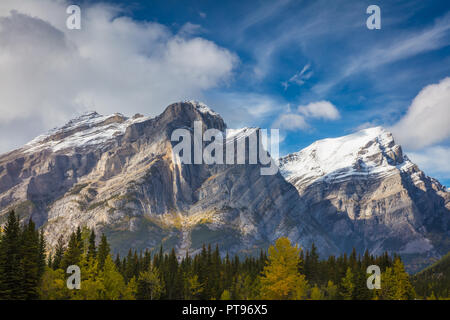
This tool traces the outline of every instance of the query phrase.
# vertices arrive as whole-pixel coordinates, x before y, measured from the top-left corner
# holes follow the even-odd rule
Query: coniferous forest
[[[361,256],[354,250],[350,255],[332,256],[325,260],[320,259],[315,245],[305,250],[291,244],[287,238],[281,238],[266,252],[261,252],[259,257],[222,256],[218,247],[203,246],[202,252],[194,256],[187,255],[179,260],[173,248],[168,254],[161,248],[155,252],[137,252],[130,249],[126,256],[113,256],[105,234],[98,237],[92,230],[79,228],[66,239],[61,236],[50,254],[43,233],[37,230],[32,220],[22,225],[15,213],[11,212],[0,236],[0,299],[90,300],[153,300],[164,299],[209,300],[214,299],[231,300],[257,299],[368,300],[377,299],[392,300],[449,298],[448,290],[434,290],[422,282],[416,290],[399,257],[386,254],[375,257],[366,252]],[[381,270],[381,289],[368,290],[366,268],[371,265],[378,265]],[[66,269],[72,265],[79,266],[81,273],[81,289],[68,289]]]

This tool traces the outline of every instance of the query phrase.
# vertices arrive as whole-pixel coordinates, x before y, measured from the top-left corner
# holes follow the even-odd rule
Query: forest
[[[268,250],[257,257],[222,256],[217,246],[204,245],[200,253],[192,256],[177,257],[174,249],[166,252],[162,246],[158,250],[139,252],[130,249],[126,256],[112,255],[106,236],[102,234],[98,241],[95,231],[80,227],[66,239],[61,235],[54,249],[48,250],[43,232],[38,230],[32,220],[22,224],[12,210],[0,234],[0,300],[145,300],[172,299],[195,300],[245,300],[249,299],[286,300],[397,300],[420,299],[449,299],[449,290],[435,291],[421,281],[419,291],[414,287],[412,277],[406,272],[400,257],[385,254],[375,257],[366,252],[361,256],[354,250],[350,255],[331,256],[324,260],[319,258],[318,251],[314,244],[307,250],[290,243],[289,239],[281,237]],[[381,271],[381,288],[368,290],[366,268],[371,265],[378,265]],[[81,270],[81,289],[68,289],[66,268],[76,264]]]

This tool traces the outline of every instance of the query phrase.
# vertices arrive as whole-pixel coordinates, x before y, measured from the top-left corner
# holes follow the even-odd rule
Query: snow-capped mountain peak
[[[135,116],[131,118],[126,117],[120,113],[116,113],[109,115],[101,115],[94,111],[88,111],[72,119],[62,126],[53,129],[46,133],[35,138],[24,146],[25,152],[29,153],[46,149],[50,149],[54,152],[65,150],[72,150],[77,147],[99,145],[107,142],[119,135],[124,134],[127,127],[134,123],[144,121],[150,119],[150,117],[139,117]]]
[[[413,165],[406,156],[402,155],[402,150],[400,146],[395,144],[392,134],[382,127],[373,127],[356,132],[346,136],[335,138],[330,138],[317,141],[298,152],[286,156],[280,159],[280,171],[287,180],[296,184],[309,184],[314,182],[319,179],[334,180],[332,181],[350,178],[366,177],[368,175],[384,175],[389,174],[394,170],[401,170]]]
[[[188,100],[190,101],[185,101],[185,103],[188,103],[194,106],[199,112],[204,113],[208,113],[214,116],[219,116],[219,114],[214,111],[210,108],[204,103],[199,101],[193,100]]]

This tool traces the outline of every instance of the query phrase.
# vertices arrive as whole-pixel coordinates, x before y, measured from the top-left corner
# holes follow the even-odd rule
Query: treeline
[[[192,256],[188,254],[180,260],[173,249],[167,255],[162,247],[156,252],[138,252],[130,250],[126,256],[112,256],[106,236],[102,234],[98,242],[94,231],[84,228],[72,233],[67,241],[61,236],[51,254],[45,255],[45,238],[36,229],[31,220],[21,228],[15,213],[11,212],[0,238],[0,299],[103,299],[107,300],[128,299],[317,299],[415,299],[415,293],[400,258],[385,254],[375,257],[366,253],[360,257],[355,250],[349,255],[331,256],[326,260],[320,260],[315,245],[306,251],[292,245],[287,238],[281,238],[268,250],[268,254],[261,252],[258,257],[221,256],[218,247],[204,246],[199,254]],[[366,271],[368,265],[378,265],[381,270],[381,290],[369,290],[366,283],[368,275]],[[67,266],[78,265],[81,271],[81,289],[67,289]]]
[[[41,281],[46,269],[45,240],[43,234],[37,231],[34,224],[31,220],[26,224],[21,227],[18,219],[13,212],[10,213],[6,224],[0,235],[0,299],[4,299],[8,300],[15,299],[37,299],[40,297],[39,292],[39,288]]]
[[[415,287],[418,294],[423,297],[427,297],[430,299],[437,299],[441,298],[450,297],[450,253],[448,253],[438,261],[420,272],[412,277],[412,281]]]

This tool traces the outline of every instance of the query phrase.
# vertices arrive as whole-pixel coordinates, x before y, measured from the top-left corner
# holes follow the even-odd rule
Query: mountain
[[[450,298],[450,252],[449,252],[437,262],[421,271],[412,277],[412,282],[418,295],[423,298],[428,298],[433,294],[439,298]]]
[[[173,143],[170,139],[172,132],[179,128],[193,128],[194,121],[201,121],[203,129],[212,128],[223,131],[227,128],[222,118],[203,104],[194,102],[171,104],[159,117],[151,118],[139,116],[127,118],[122,115],[101,116],[94,112],[85,114],[65,125],[35,139],[22,148],[0,157],[0,205],[2,217],[14,207],[24,220],[31,216],[44,229],[51,246],[60,234],[67,235],[78,226],[86,226],[106,234],[114,251],[123,254],[130,249],[158,248],[162,243],[166,250],[176,246],[180,255],[197,252],[205,244],[219,244],[224,253],[258,253],[281,236],[288,235],[304,246],[310,246],[314,240],[327,255],[339,250],[322,230],[319,223],[305,212],[304,204],[294,187],[279,174],[261,176],[259,165],[181,165],[172,159]],[[232,130],[232,137],[245,139],[252,129]]]
[[[379,254],[386,250],[401,255],[407,263],[410,271],[414,271],[450,250],[450,194],[438,181],[427,176],[403,154],[401,146],[396,144],[391,133],[380,127],[366,129],[343,137],[317,141],[303,150],[286,156],[280,159],[280,169],[286,180],[296,187],[300,196],[306,203],[308,212],[320,222],[323,228],[341,250],[348,252],[354,246],[360,251],[367,249],[374,254]]]
[[[79,226],[85,226],[107,234],[114,252],[126,253],[130,249],[159,248],[161,243],[167,249],[175,247],[180,255],[198,252],[203,244],[218,244],[223,253],[254,254],[266,248],[283,235],[305,247],[310,247],[313,241],[323,256],[351,251],[354,246],[361,251],[368,249],[373,255],[386,250],[402,254],[412,271],[437,259],[449,250],[449,193],[435,180],[428,177],[402,153],[401,147],[395,144],[391,134],[380,128],[367,129],[345,137],[318,141],[303,150],[280,159],[280,171],[274,175],[261,175],[261,164],[212,165],[202,164],[181,164],[171,156],[176,143],[170,140],[174,129],[186,128],[193,135],[194,121],[201,121],[203,130],[214,128],[226,135],[226,143],[239,139],[249,140],[252,133],[261,134],[257,128],[244,128],[226,133],[227,126],[222,118],[204,104],[192,101],[172,104],[158,117],[145,117],[139,114],[129,118],[119,113],[107,116],[88,112],[62,126],[36,138],[21,148],[0,156],[0,223],[4,223],[7,212],[14,208],[23,220],[31,217],[45,231],[51,248],[61,234],[67,235]]]

